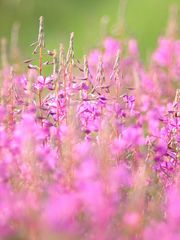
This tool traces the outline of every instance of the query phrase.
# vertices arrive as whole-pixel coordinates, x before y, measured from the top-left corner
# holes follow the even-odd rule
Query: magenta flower
[[[54,88],[54,79],[52,77],[48,77],[38,76],[37,81],[34,85],[34,88],[37,90],[42,90],[46,88],[50,90],[53,90]]]

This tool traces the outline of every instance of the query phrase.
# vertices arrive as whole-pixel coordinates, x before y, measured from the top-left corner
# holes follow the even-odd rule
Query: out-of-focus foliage
[[[29,54],[27,44],[30,43],[36,39],[36,34],[37,20],[41,14],[45,17],[46,27],[45,31],[48,47],[56,46],[58,47],[59,42],[66,42],[70,32],[74,31],[76,40],[79,44],[75,46],[77,54],[81,56],[88,49],[96,45],[100,35],[100,20],[102,16],[106,15],[110,17],[109,31],[117,21],[118,17],[118,12],[119,0],[93,0],[89,1],[85,0],[0,0],[0,20],[1,24],[0,31],[0,37],[4,36],[9,38],[12,26],[15,21],[20,22],[21,26],[20,43],[25,53]],[[141,47],[141,53],[145,56],[154,48],[157,37],[164,29],[166,25],[168,13],[168,8],[174,3],[178,4],[179,0],[129,0],[128,2],[125,19],[127,26],[128,32],[136,37]]]

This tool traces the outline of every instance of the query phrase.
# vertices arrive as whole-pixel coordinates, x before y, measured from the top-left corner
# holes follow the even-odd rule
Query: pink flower
[[[157,50],[154,54],[153,56],[153,60],[161,66],[163,67],[167,67],[171,65],[173,60],[174,49],[174,45],[173,41],[168,39],[162,38],[160,38],[159,42],[159,46]]]
[[[121,46],[119,41],[114,39],[110,37],[109,37],[105,39],[103,44],[105,49],[105,53],[104,57],[106,60],[106,56],[108,59],[108,57],[112,57],[116,56],[117,52],[121,49]]]
[[[138,42],[134,39],[130,39],[132,40],[129,40],[128,44],[128,48],[129,52],[132,56],[137,57],[139,56],[139,51],[137,43]]]
[[[48,77],[38,76],[37,81],[34,85],[34,88],[37,90],[44,90],[42,89],[46,88],[50,90],[53,90],[54,88],[54,81],[53,83],[54,79],[52,77]]]

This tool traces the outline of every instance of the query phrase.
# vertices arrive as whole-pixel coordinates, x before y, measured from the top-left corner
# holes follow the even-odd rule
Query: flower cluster
[[[135,239],[140,240],[159,239],[159,235],[164,239],[180,239],[179,225],[180,217],[179,199],[180,157],[180,92],[179,88],[180,72],[180,40],[174,37],[166,36],[160,38],[157,48],[152,55],[147,65],[142,64],[136,39],[119,40],[111,37],[106,37],[102,44],[102,48],[93,50],[81,61],[77,60],[74,53],[74,33],[71,34],[69,48],[66,54],[61,44],[58,57],[57,51],[50,51],[45,48],[43,19],[41,16],[38,41],[32,44],[35,48],[33,54],[38,57],[38,65],[33,65],[31,59],[24,62],[28,65],[28,70],[20,74],[16,66],[5,65],[1,70],[0,127],[0,237],[5,240],[14,239],[42,240],[59,239],[74,240],[79,239],[86,240],[122,240]],[[52,66],[52,73],[46,76],[46,65]]]

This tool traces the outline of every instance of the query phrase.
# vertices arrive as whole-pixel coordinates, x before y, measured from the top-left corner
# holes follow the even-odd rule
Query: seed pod
[[[45,47],[44,32],[44,19],[42,15],[39,20],[40,21],[39,25],[39,29],[38,42],[40,48],[44,48]]]
[[[49,50],[47,50],[47,54],[50,56],[54,56],[54,52]]]
[[[103,63],[102,56],[100,56],[98,65],[97,69],[97,73],[96,78],[97,84],[99,82],[101,86],[102,82],[106,81],[105,80],[104,71],[103,67]]]
[[[54,53],[53,56],[53,74],[56,75],[58,71],[58,62],[56,50],[54,50],[53,53]]]
[[[38,47],[37,45],[33,52],[33,54],[37,54],[38,52],[39,45]]]
[[[64,70],[65,64],[65,57],[63,44],[60,44],[59,53],[59,65],[58,74],[61,75],[63,68]]]
[[[11,59],[14,60],[18,59],[20,54],[19,51],[18,44],[19,36],[20,24],[17,22],[16,21],[13,25],[11,35],[11,45],[10,47]]]
[[[1,59],[2,67],[4,68],[8,65],[7,50],[7,40],[4,38],[2,38],[1,41]]]
[[[26,64],[27,64],[33,61],[35,59],[28,59],[23,62]]]
[[[177,104],[180,100],[180,89],[177,89],[176,92],[174,103],[175,104]]]
[[[120,49],[117,53],[116,59],[114,65],[112,73],[110,77],[111,80],[115,80],[115,81],[119,80],[120,68],[119,69],[120,63]]]
[[[74,65],[74,33],[72,32],[70,36],[70,42],[69,47],[66,58],[66,63],[67,65],[71,64]]]
[[[89,75],[89,68],[86,54],[84,57],[84,70],[83,68],[84,74],[84,78],[87,79],[88,79]]]
[[[34,46],[38,44],[38,41],[34,42],[31,44],[30,43],[30,47]]]
[[[28,67],[30,69],[34,69],[39,70],[39,67],[35,65],[29,64]]]
[[[179,32],[178,19],[178,8],[176,4],[175,4],[170,8],[169,15],[168,25],[167,27],[166,34],[168,38],[176,38]]]
[[[49,65],[50,64],[49,61],[47,61],[43,63],[43,66]]]

